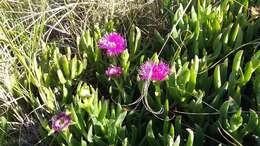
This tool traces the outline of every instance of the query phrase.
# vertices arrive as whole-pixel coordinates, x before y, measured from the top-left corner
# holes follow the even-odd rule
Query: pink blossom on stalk
[[[119,77],[122,73],[122,68],[117,66],[112,66],[108,67],[105,73],[108,77]]]
[[[152,61],[147,61],[139,68],[141,68],[139,72],[140,77],[142,80],[146,80],[150,78],[151,80],[152,78],[153,72],[156,66],[156,63]]]
[[[52,123],[52,129],[56,131],[57,132],[59,132],[67,128],[68,128],[69,124],[70,126],[71,121],[71,117],[65,113],[63,112],[59,114],[52,117],[51,121]]]
[[[152,79],[161,81],[163,80],[169,75],[170,71],[169,65],[163,62],[161,62],[155,67],[152,77]]]
[[[163,62],[161,62],[158,64],[154,63],[156,62],[150,61],[145,62],[143,65],[141,65],[140,69],[141,67],[139,74],[141,79],[144,80],[150,79],[152,80],[161,81],[165,79],[170,73],[170,70],[169,65]]]
[[[100,39],[98,43],[99,47],[99,48],[104,49],[105,49],[108,56],[116,56],[121,53],[126,49],[126,40],[119,34],[114,32],[104,36]]]

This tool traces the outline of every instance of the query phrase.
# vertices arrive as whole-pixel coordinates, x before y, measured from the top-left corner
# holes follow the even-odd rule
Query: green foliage
[[[252,1],[239,1],[225,0],[214,3],[206,0],[189,1],[185,0],[174,1],[166,0],[161,3],[159,14],[166,19],[162,22],[172,30],[167,29],[168,34],[159,28],[154,29],[153,36],[147,36],[143,27],[136,22],[126,29],[117,19],[109,19],[105,24],[94,24],[77,36],[75,44],[62,46],[57,42],[46,42],[37,40],[42,36],[35,37],[30,43],[31,52],[20,52],[19,46],[9,40],[0,42],[9,48],[17,59],[15,67],[22,67],[24,73],[16,77],[18,84],[13,86],[14,98],[23,97],[19,102],[15,101],[10,102],[19,105],[24,113],[31,112],[27,115],[42,127],[38,129],[41,137],[37,144],[44,143],[51,145],[67,145],[71,146],[120,145],[156,145],[175,146],[184,145],[188,146],[205,144],[214,145],[220,144],[249,145],[251,140],[259,144],[260,126],[259,118],[260,100],[260,77],[259,22],[248,10],[254,6]],[[138,74],[140,66],[147,60],[151,60],[157,63],[161,60],[169,63],[171,72],[164,81],[141,80]],[[117,56],[107,56],[99,46],[99,41],[101,37],[117,30],[124,30],[125,33],[121,33],[127,41],[127,49]],[[68,127],[61,131],[53,131],[52,126],[52,117],[61,112],[65,112],[71,117],[72,121]],[[0,120],[0,131],[8,131],[0,134],[0,142],[4,144],[9,128],[7,122],[13,118],[6,113]],[[105,76],[106,68],[111,65],[122,67],[123,74],[117,78]],[[15,37],[17,33],[5,32],[1,26],[0,36],[3,32],[5,37]],[[44,25],[37,25],[34,30],[36,34],[44,31]],[[29,37],[24,37],[21,41],[30,41]],[[16,74],[20,73],[17,68]],[[42,49],[34,52],[38,48]]]
[[[1,132],[0,137],[0,141],[3,145],[5,143],[6,133],[5,132],[7,129],[7,121],[5,117],[0,117],[0,128]]]

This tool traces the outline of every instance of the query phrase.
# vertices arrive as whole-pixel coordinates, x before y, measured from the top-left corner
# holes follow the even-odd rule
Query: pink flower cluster
[[[119,34],[114,32],[112,33],[111,33],[102,37],[99,41],[98,43],[99,47],[100,48],[105,50],[107,55],[111,57],[117,56],[118,55],[123,52],[126,48],[126,40]],[[122,73],[122,68],[118,66],[116,66],[110,65],[105,72],[106,75],[110,78],[115,77],[119,77]]]
[[[98,43],[99,47],[99,48],[104,49],[105,49],[108,56],[116,56],[123,52],[126,48],[126,40],[119,34],[114,32],[104,36],[100,39]]]
[[[148,61],[146,62],[142,65],[141,65],[139,73],[139,75],[142,81],[143,80],[147,80],[149,79],[157,81],[161,81],[165,79],[170,73],[170,70],[169,65],[163,62],[162,61],[158,64],[152,61]]]
[[[170,73],[170,70],[169,65],[161,61],[160,63],[156,63],[153,61],[147,61],[142,65],[139,73],[141,79],[144,80],[150,79],[152,80],[161,81],[165,79]],[[119,34],[114,32],[104,36],[100,39],[98,43],[99,47],[100,48],[105,50],[107,55],[111,57],[117,56],[125,50],[127,45],[126,42],[126,40]],[[119,77],[122,73],[122,68],[119,66],[115,66],[111,65],[106,69],[105,74],[110,78],[115,77]]]

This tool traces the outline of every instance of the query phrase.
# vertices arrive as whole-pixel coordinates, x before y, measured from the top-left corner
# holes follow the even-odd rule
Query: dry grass
[[[7,16],[11,16],[10,19],[12,24],[9,29],[14,30],[21,25],[26,26],[23,33],[30,32],[32,27],[37,23],[42,21],[47,29],[43,36],[46,40],[53,37],[60,38],[56,36],[58,35],[70,37],[75,35],[80,34],[85,30],[90,27],[94,24],[103,24],[109,19],[117,18],[122,21],[129,21],[130,24],[131,21],[141,19],[140,24],[144,23],[148,20],[154,21],[154,23],[148,25],[158,24],[155,19],[158,12],[154,7],[158,6],[158,2],[151,0],[147,2],[144,0],[99,0],[83,1],[85,0],[77,1],[70,0],[66,3],[63,1],[58,1],[44,0],[40,1],[32,0],[21,2],[16,2],[5,0],[1,2],[0,9],[1,13],[3,13]],[[13,19],[20,20],[16,22],[13,22]]]

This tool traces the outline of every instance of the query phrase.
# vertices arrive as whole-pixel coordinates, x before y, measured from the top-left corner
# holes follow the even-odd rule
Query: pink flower
[[[155,68],[154,72],[153,73],[152,79],[156,80],[160,80],[161,81],[165,79],[170,73],[170,70],[169,65],[163,62],[160,62]]]
[[[71,117],[65,113],[63,112],[59,114],[52,117],[51,121],[52,123],[52,129],[56,131],[57,132],[59,132],[63,130],[67,129],[71,122]]]
[[[141,64],[141,68],[139,74],[141,79],[144,80],[150,79],[152,80],[161,81],[165,79],[170,73],[170,70],[169,65],[163,62],[161,62],[158,64],[154,63],[156,62],[150,61],[145,62],[142,66]]]
[[[150,78],[151,80],[152,78],[150,77],[152,77],[154,70],[156,66],[156,63],[152,61],[148,61],[146,62],[142,65],[141,66],[140,72],[139,73],[140,77],[142,80],[146,80]]]
[[[117,66],[112,66],[108,67],[105,73],[108,77],[119,77],[122,73],[122,68]]]
[[[100,39],[98,43],[99,47],[99,48],[104,49],[105,49],[108,56],[116,56],[124,51],[126,47],[126,41],[122,36],[117,33],[111,33],[109,34],[104,36]]]

